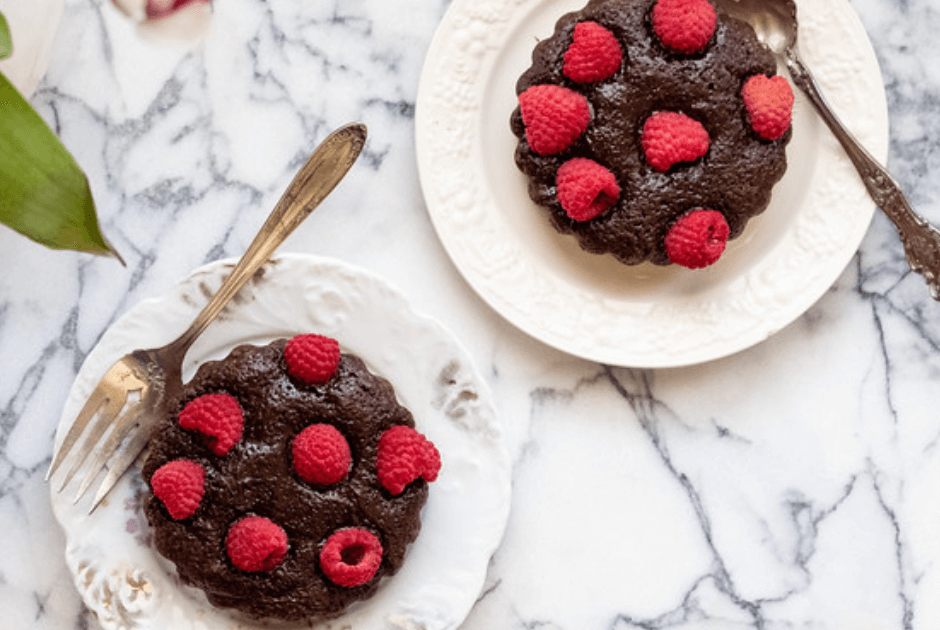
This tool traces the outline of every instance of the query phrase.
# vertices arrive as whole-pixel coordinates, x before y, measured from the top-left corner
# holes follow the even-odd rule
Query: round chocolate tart
[[[582,9],[559,18],[553,36],[535,45],[531,65],[519,78],[516,89],[520,104],[511,115],[510,126],[518,141],[515,156],[517,167],[529,177],[529,197],[546,210],[554,227],[561,233],[574,235],[584,250],[599,254],[609,253],[627,266],[649,261],[661,266],[676,262],[689,267],[707,266],[718,258],[726,240],[740,235],[749,219],[763,211],[770,202],[772,186],[785,174],[792,96],[789,85],[779,85],[774,57],[757,39],[751,26],[716,11],[707,0],[592,0]],[[789,94],[769,97],[776,134],[761,129],[763,113],[753,109],[743,93],[749,78],[775,79],[773,87]],[[702,240],[720,240],[718,254],[681,260],[687,230],[700,229]],[[701,220],[687,222],[671,235],[680,254],[667,251],[670,231],[696,212]],[[526,98],[533,102],[529,109],[548,108],[527,117]],[[714,218],[725,233],[713,238]]]
[[[235,348],[224,360],[203,363],[157,429],[142,472],[152,491],[146,502],[146,513],[153,529],[156,550],[175,565],[182,582],[203,590],[212,605],[235,609],[251,617],[293,621],[339,615],[352,603],[372,596],[383,578],[397,573],[421,527],[420,514],[440,464],[438,451],[417,432],[412,414],[398,403],[391,383],[369,371],[358,357],[341,353],[334,339],[328,349],[301,347],[300,358],[291,355],[290,343],[317,335],[306,335],[261,346],[245,345]]]

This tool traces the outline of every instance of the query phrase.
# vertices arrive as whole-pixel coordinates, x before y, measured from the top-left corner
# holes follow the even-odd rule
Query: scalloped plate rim
[[[351,618],[358,628],[385,628],[383,614],[436,629],[458,624],[465,618],[483,587],[490,557],[500,543],[508,518],[511,489],[509,457],[491,395],[461,343],[437,321],[414,311],[403,294],[374,273],[334,259],[300,254],[280,254],[266,264],[266,275],[292,273],[325,283],[327,273],[337,285],[319,294],[328,305],[351,282],[359,283],[361,293],[377,313],[383,313],[399,335],[419,345],[427,364],[415,368],[415,374],[442,368],[453,371],[451,387],[466,388],[475,396],[472,403],[458,409],[449,422],[440,421],[435,405],[461,401],[423,400],[412,410],[419,426],[442,450],[445,466],[429,497],[424,514],[425,523],[400,573],[385,580],[374,598],[355,604],[343,617],[314,624],[274,624],[281,628],[327,628]],[[89,496],[73,507],[70,495],[75,490],[75,481],[62,494],[50,489],[53,512],[66,534],[66,559],[78,591],[105,629],[157,630],[168,623],[179,630],[270,627],[212,607],[199,590],[179,585],[166,561],[136,538],[147,525],[138,505],[127,506],[142,485],[138,466],[90,518],[86,514]],[[166,337],[164,318],[183,329],[202,304],[186,299],[212,289],[235,263],[231,258],[202,265],[161,295],[141,301],[110,326],[83,364],[68,395],[56,433],[56,445],[91,388],[110,363],[130,349],[134,334],[146,330],[157,339]],[[199,361],[218,358],[243,339],[217,339],[230,326],[244,325],[251,339],[265,326],[243,321],[244,304],[227,307],[189,351],[183,373],[192,372]],[[440,522],[450,525],[457,519],[478,526],[469,530],[466,544],[453,552],[461,563],[419,581],[430,549],[440,550],[450,539],[448,533],[432,529]],[[431,384],[410,382],[399,374],[391,377],[399,395],[440,394]],[[369,610],[372,605],[410,587],[418,593],[411,598],[430,602],[424,607],[408,598],[387,610]],[[401,361],[381,349],[360,354],[372,368]],[[466,498],[480,510],[476,513],[444,514]],[[101,553],[107,557],[103,568],[122,578],[115,585],[88,554]],[[245,287],[252,300],[273,283],[261,281]],[[104,527],[115,544],[102,545],[91,528]],[[279,321],[265,338],[276,338],[286,332]],[[181,611],[197,611],[193,619],[180,619]],[[157,599],[152,595],[153,585],[167,590]],[[449,453],[457,470],[446,475]],[[284,289],[282,300],[301,300]],[[121,618],[109,618],[119,608]],[[455,421],[465,411],[468,418]],[[379,334],[371,329],[365,337]],[[148,563],[134,563],[144,557]]]

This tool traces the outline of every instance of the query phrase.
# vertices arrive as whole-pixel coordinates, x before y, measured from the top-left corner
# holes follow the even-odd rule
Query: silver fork
[[[186,352],[195,340],[275,250],[336,186],[359,156],[367,135],[365,124],[353,123],[337,129],[320,144],[292,181],[245,253],[214,296],[180,337],[161,348],[132,351],[113,364],[92,392],[56,451],[46,477],[48,482],[68,458],[73,463],[61,480],[58,492],[62,491],[81,469],[86,469],[74,501],[79,501],[104,468],[107,472],[95,495],[90,512],[96,508],[147,444],[152,428],[164,411],[165,405],[182,387],[181,368]]]

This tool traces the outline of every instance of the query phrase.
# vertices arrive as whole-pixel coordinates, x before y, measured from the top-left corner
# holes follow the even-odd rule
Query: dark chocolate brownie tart
[[[420,514],[441,463],[436,448],[414,429],[413,415],[398,402],[390,382],[374,374],[355,356],[341,353],[335,340],[317,335],[304,335],[263,346],[240,345],[223,360],[202,364],[156,432],[142,473],[152,490],[144,509],[153,528],[156,550],[175,564],[182,582],[202,589],[212,605],[236,609],[254,618],[273,618],[290,621],[339,615],[352,603],[372,596],[383,578],[397,573],[421,527]]]
[[[511,130],[519,138],[515,158],[518,168],[529,177],[529,196],[545,209],[558,232],[575,235],[584,250],[611,254],[626,265],[648,261],[662,266],[673,262],[694,268],[713,263],[720,255],[726,240],[741,235],[748,220],[768,207],[772,187],[785,173],[793,96],[788,82],[777,75],[774,57],[757,39],[751,26],[716,11],[708,0],[591,0],[582,10],[561,16],[551,37],[535,45],[531,65],[516,82],[519,105],[511,116]]]

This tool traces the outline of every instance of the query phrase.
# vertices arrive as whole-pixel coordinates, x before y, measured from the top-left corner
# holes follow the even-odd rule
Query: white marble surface
[[[642,630],[806,629],[931,630],[940,627],[940,417],[933,408],[940,395],[940,306],[930,300],[919,277],[909,274],[891,224],[877,215],[858,255],[827,294],[799,320],[763,344],[726,359],[682,369],[637,370],[593,364],[552,350],[510,327],[470,290],[447,258],[431,226],[418,184],[413,131],[416,89],[425,51],[447,4],[446,0],[352,1],[225,0],[217,6],[211,37],[197,48],[171,48],[142,43],[105,1],[66,0],[50,68],[32,100],[88,172],[105,231],[129,264],[43,249],[4,229],[0,231],[0,349],[5,371],[0,387],[0,629],[95,629],[97,624],[80,602],[64,561],[64,537],[52,517],[44,476],[62,403],[81,362],[110,324],[141,299],[158,295],[201,263],[240,254],[302,159],[331,128],[354,119],[368,123],[371,134],[364,157],[323,207],[285,243],[284,250],[332,256],[377,272],[405,292],[415,309],[436,318],[462,339],[494,394],[514,463],[514,501],[503,544],[494,556],[486,589],[462,627]],[[851,0],[871,38],[884,74],[891,119],[890,167],[921,212],[940,225],[940,156],[939,10],[934,0]]]

